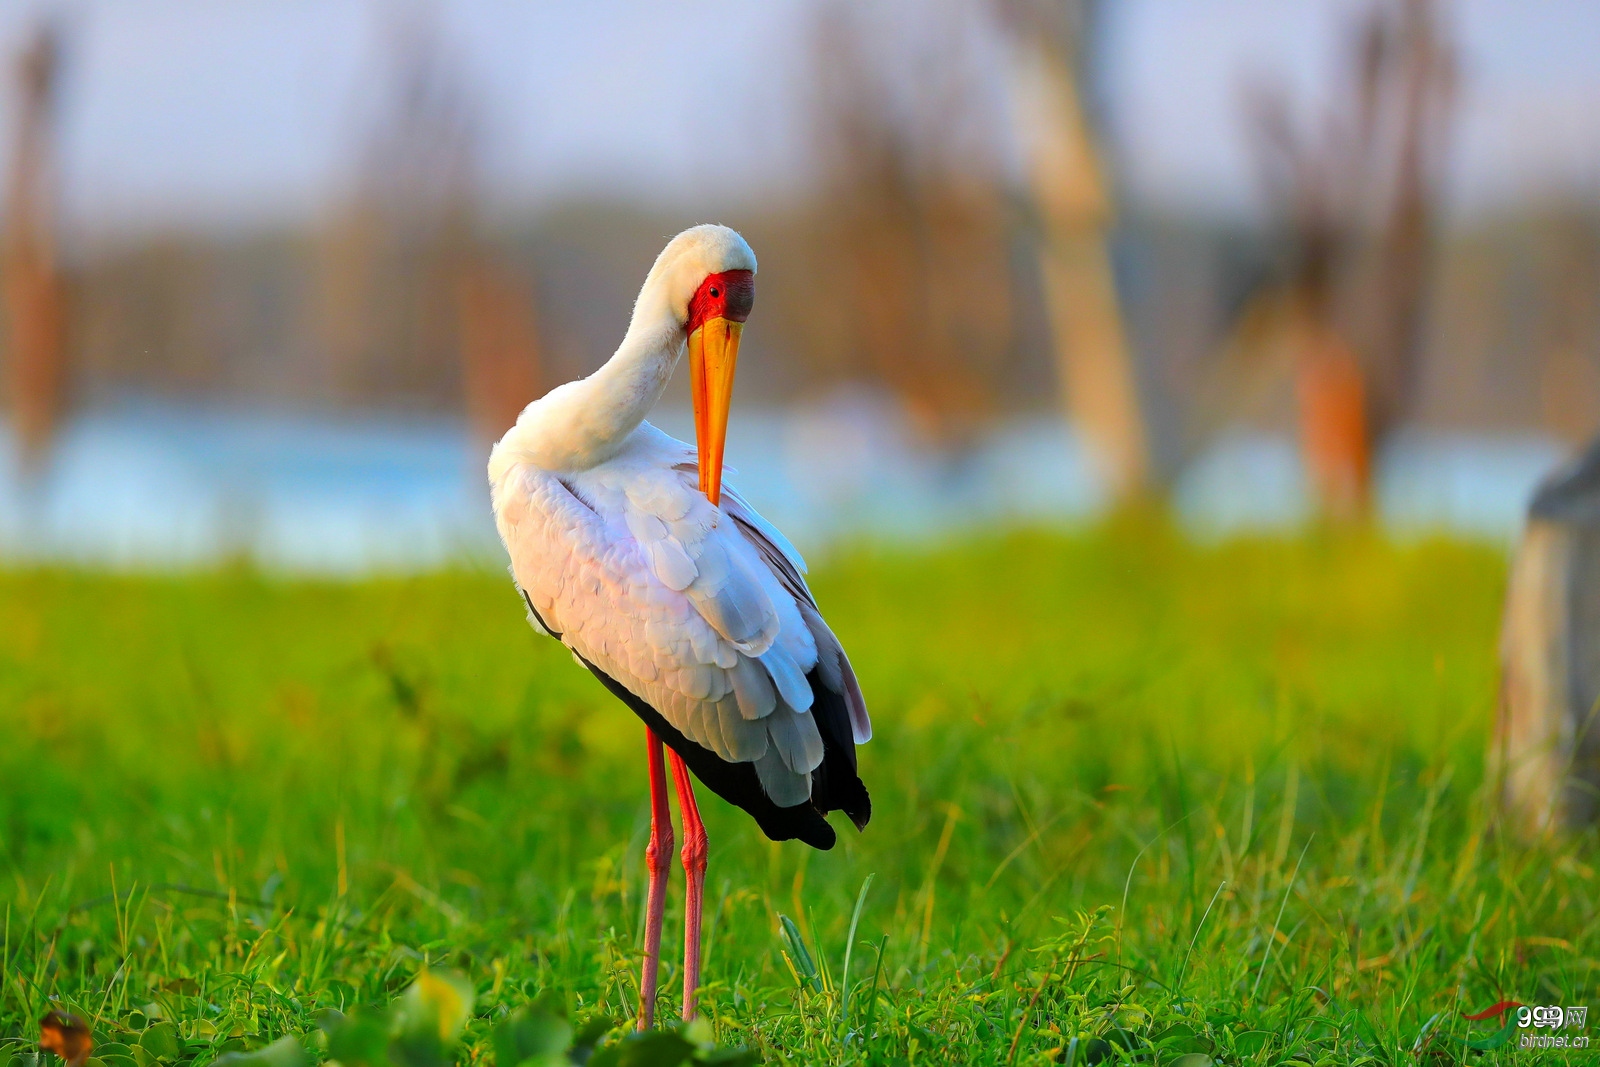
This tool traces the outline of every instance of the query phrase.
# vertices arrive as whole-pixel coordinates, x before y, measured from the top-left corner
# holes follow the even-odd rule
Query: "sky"
[[[535,2],[528,0],[104,0],[5,0],[0,5],[0,54],[13,54],[41,13],[54,12],[70,33],[61,112],[64,207],[70,225],[93,231],[179,226],[249,227],[304,220],[326,207],[346,184],[384,83],[387,35],[398,10],[426,20],[463,72],[486,131],[483,167],[491,195],[512,210],[536,210],[570,197],[619,196],[659,205],[757,199],[798,191],[809,177],[806,104],[814,71],[807,47],[811,0]],[[1166,209],[1248,217],[1259,205],[1258,187],[1238,102],[1247,80],[1280,79],[1307,116],[1318,112],[1352,17],[1368,0],[1116,0],[1106,5],[1101,72],[1111,152],[1127,198]],[[1446,182],[1452,210],[1471,215],[1553,193],[1600,195],[1600,5],[1590,0],[1460,0],[1445,5],[1456,28],[1464,82]],[[993,89],[997,152],[1016,154],[1003,92],[1008,42],[982,10],[968,2],[974,85]],[[888,54],[915,50],[917,16],[933,3],[961,5],[961,0],[874,0],[870,47]],[[14,114],[9,90],[0,95],[0,122],[8,129]]]

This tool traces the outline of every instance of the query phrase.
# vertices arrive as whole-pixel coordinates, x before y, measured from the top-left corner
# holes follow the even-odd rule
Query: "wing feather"
[[[852,739],[856,745],[867,743],[872,737],[872,726],[861,689],[841,643],[824,620],[803,577],[806,568],[803,561],[782,534],[736,494],[725,491],[725,499],[733,504],[728,509],[744,537],[756,547],[763,560],[793,598],[814,641],[817,652],[816,666],[823,686],[843,697],[849,720]]]
[[[777,705],[777,693],[767,672],[749,658],[740,656],[737,663],[729,673],[734,689],[740,713],[745,719],[760,719],[770,714]]]
[[[760,657],[760,661],[767,669],[780,695],[788,705],[798,711],[808,710],[811,705],[813,697],[803,669],[790,655],[787,650],[775,645]]]
[[[818,730],[815,717],[782,707],[768,719],[768,730],[773,743],[788,768],[796,774],[809,773],[822,763],[824,755],[823,741]]]
[[[761,786],[774,803],[782,807],[791,807],[807,802],[811,793],[811,775],[798,773],[786,765],[775,745],[754,762],[755,767]]]
[[[686,739],[728,761],[753,764],[761,788],[779,808],[803,803],[812,796],[812,772],[821,767],[840,728],[811,714],[815,683],[845,695],[825,705],[849,707],[854,736],[861,739],[866,708],[842,650],[818,612],[803,578],[804,563],[788,542],[732,490],[725,490],[725,510],[712,506],[693,484],[692,451],[651,429],[616,457],[592,469],[559,477],[520,463],[502,464],[492,488],[497,526],[511,558],[513,575],[528,605],[530,621],[568,646],[578,660],[642,700]]]

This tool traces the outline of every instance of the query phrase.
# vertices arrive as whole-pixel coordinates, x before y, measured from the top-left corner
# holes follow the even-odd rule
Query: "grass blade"
[[[849,980],[850,965],[857,929],[867,895],[876,873],[869,873],[864,880],[858,893],[848,930],[840,982],[840,1012],[841,1018],[848,1024]]]

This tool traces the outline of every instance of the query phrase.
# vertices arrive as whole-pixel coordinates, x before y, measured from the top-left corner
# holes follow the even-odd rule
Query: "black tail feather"
[[[781,808],[764,794],[753,764],[725,761],[708,749],[688,739],[650,705],[586,659],[583,663],[615,696],[630,707],[658,737],[682,758],[696,778],[726,801],[750,813],[766,836],[777,841],[796,839],[824,851],[833,848],[837,836],[825,813],[842,809],[859,831],[866,826],[871,814],[870,798],[856,771],[854,744],[843,697],[822,686],[815,670],[808,678],[814,693],[813,709],[824,744],[824,763],[813,772],[811,802]]]
[[[823,811],[843,810],[858,830],[863,830],[872,816],[870,797],[857,772],[855,745],[847,706],[843,695],[827,688],[822,684],[818,672],[814,671],[808,676],[814,699],[811,714],[815,717],[824,745],[824,761],[813,773],[812,803]]]

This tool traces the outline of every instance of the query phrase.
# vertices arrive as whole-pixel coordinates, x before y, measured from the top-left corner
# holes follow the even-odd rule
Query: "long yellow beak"
[[[743,324],[719,317],[707,320],[690,334],[688,341],[693,405],[696,427],[700,488],[713,505],[720,504],[720,489],[726,433],[737,359]]]

